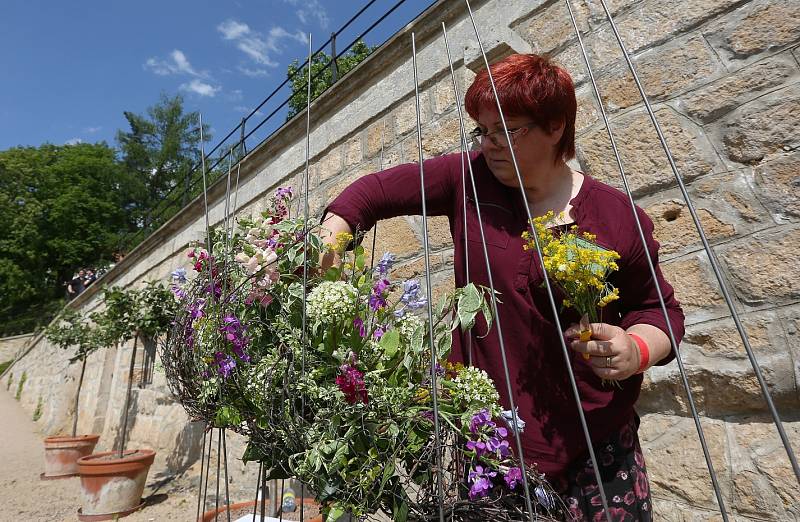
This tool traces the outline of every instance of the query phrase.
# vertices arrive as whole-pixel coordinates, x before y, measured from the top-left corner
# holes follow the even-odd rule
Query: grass
[[[0,363],[0,374],[1,374],[12,364],[13,360],[14,359],[10,360]]]

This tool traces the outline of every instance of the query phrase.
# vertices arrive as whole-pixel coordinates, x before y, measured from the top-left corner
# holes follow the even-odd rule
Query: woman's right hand
[[[349,225],[344,219],[333,213],[328,213],[323,220],[320,233],[322,240],[325,245],[335,246],[338,242],[337,238],[338,234],[343,233],[353,234]],[[324,253],[321,260],[320,267],[323,273],[329,268],[340,263],[340,258],[339,254],[335,249],[331,249]]]

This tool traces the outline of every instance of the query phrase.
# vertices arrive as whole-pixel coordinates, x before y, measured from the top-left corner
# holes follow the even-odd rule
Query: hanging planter
[[[105,452],[79,458],[78,465],[81,480],[82,508],[78,510],[78,518],[82,521],[94,521],[118,519],[134,512],[143,507],[142,495],[146,482],[148,473],[156,454],[153,450],[134,450],[124,452],[122,458],[115,452]]]
[[[74,477],[78,474],[77,460],[92,453],[99,439],[99,435],[92,434],[90,435],[66,436],[52,436],[44,439],[45,459],[45,470],[39,477],[44,480]]]

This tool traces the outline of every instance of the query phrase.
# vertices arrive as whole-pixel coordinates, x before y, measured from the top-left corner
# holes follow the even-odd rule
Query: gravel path
[[[39,476],[43,469],[43,435],[37,432],[35,424],[8,392],[0,389],[0,498],[4,506],[0,513],[0,522],[26,522],[77,521],[77,511],[80,501],[79,478],[45,481],[40,481]],[[150,504],[142,510],[121,520],[133,522],[190,521],[194,519],[196,498],[188,484],[176,481],[161,487],[154,495],[154,484],[149,484],[144,493],[145,498],[151,495]]]

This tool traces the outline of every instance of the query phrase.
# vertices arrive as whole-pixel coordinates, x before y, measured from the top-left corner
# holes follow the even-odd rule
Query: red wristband
[[[643,373],[647,368],[649,364],[650,356],[649,348],[647,344],[641,337],[636,334],[632,333],[627,333],[636,343],[638,347],[640,354],[640,366],[636,373]]]

